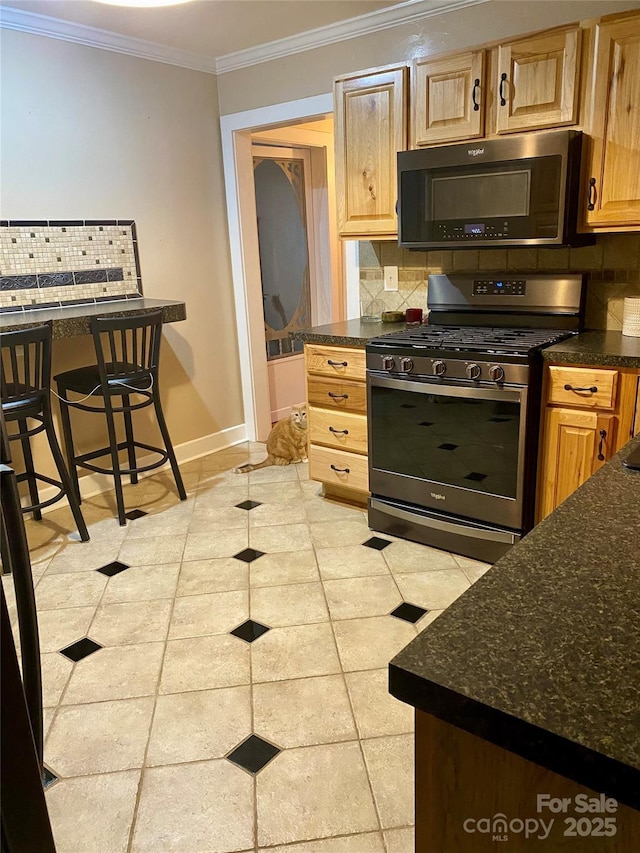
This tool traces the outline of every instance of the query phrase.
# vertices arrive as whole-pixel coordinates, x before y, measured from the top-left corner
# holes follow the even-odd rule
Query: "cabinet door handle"
[[[327,363],[327,364],[331,366],[337,367],[341,366],[342,367],[347,367],[349,362],[345,361],[340,362],[329,359],[328,358]]]
[[[506,72],[501,73],[499,90],[500,106],[506,106],[506,101],[504,97],[504,84],[507,80],[507,76]]]
[[[589,181],[588,198],[588,204],[587,206],[589,211],[593,211],[595,208],[595,203],[597,199],[596,183],[596,179],[592,177]]]
[[[338,434],[347,435],[350,433],[347,429],[342,430],[338,430],[334,428],[331,426],[328,427],[328,430],[334,434]]]
[[[473,111],[477,111],[481,108],[476,98],[476,92],[480,86],[480,78],[475,78],[473,87],[472,91],[472,95]]]
[[[350,469],[348,468],[339,468],[337,467],[333,464],[331,464],[330,467],[333,470],[338,473],[350,473]]]
[[[605,457],[602,451],[603,449],[603,445],[607,435],[607,431],[604,429],[600,429],[599,434],[600,438],[598,448],[598,455],[597,457],[599,461],[604,461]]]
[[[328,396],[335,400],[343,399],[345,400],[349,398],[349,394],[337,394],[333,392],[327,392]]]
[[[579,387],[573,386],[569,384],[564,384],[564,390],[578,392],[589,392],[594,394],[598,392],[598,386],[583,387]]]

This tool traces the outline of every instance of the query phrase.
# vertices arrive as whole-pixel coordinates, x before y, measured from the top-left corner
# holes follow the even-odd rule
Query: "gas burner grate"
[[[568,336],[568,332],[551,329],[507,328],[452,326],[425,326],[419,329],[396,332],[374,339],[372,343],[394,344],[444,350],[465,350],[492,353],[524,353],[556,342]]]

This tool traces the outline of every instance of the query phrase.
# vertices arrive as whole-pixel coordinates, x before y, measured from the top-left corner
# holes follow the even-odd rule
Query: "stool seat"
[[[25,471],[16,475],[17,482],[26,482],[29,490],[30,504],[22,507],[23,513],[32,512],[35,519],[39,521],[42,517],[42,510],[66,496],[82,541],[88,541],[89,536],[75,492],[73,483],[65,465],[54,427],[50,400],[52,327],[50,323],[29,328],[6,332],[0,336],[1,360],[1,404],[4,421],[17,424],[17,432],[7,432],[8,441],[21,441]],[[30,438],[45,432],[58,473],[58,480],[35,470]],[[41,499],[38,488],[39,482],[57,488],[55,495],[45,500]],[[1,541],[3,561],[8,552],[4,528]]]
[[[56,375],[65,447],[76,495],[80,501],[78,467],[102,474],[111,474],[114,479],[119,524],[126,525],[126,516],[121,475],[128,474],[132,485],[137,484],[139,474],[170,463],[180,500],[186,500],[186,493],[166,424],[159,395],[158,371],[162,325],[162,311],[123,317],[91,317],[91,327],[97,363]],[[71,409],[105,415],[109,446],[78,454],[74,446],[70,414]],[[163,441],[162,447],[140,442],[134,438],[132,412],[152,406]],[[116,416],[122,415],[125,441],[117,441]],[[156,462],[138,458],[137,450],[155,454]],[[103,456],[110,456],[110,466],[96,464],[95,460]],[[121,451],[127,451],[128,463],[124,466],[119,457]],[[70,393],[82,395],[79,399],[69,398]],[[100,397],[100,403],[86,401],[95,397]]]
[[[129,362],[108,362],[104,364],[107,377],[107,383],[110,393],[127,394],[132,387],[138,390],[150,390],[153,380],[151,373],[139,365]],[[85,395],[92,393],[96,396],[103,396],[103,391],[99,369],[97,364],[73,369],[56,375],[54,379],[59,388]]]

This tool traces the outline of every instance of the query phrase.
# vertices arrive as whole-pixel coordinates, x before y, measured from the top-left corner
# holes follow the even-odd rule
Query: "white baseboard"
[[[183,464],[243,442],[247,440],[246,424],[240,424],[175,446],[174,447],[178,463]],[[81,495],[83,499],[114,489],[113,477],[96,473],[92,473],[79,478]],[[54,486],[39,488],[40,499],[44,501],[53,497],[60,490]],[[68,505],[66,497],[43,510],[43,514],[47,513]],[[167,462],[164,466],[140,474],[140,479],[154,474],[169,467]],[[153,462],[154,455],[150,454],[139,459],[141,466]]]

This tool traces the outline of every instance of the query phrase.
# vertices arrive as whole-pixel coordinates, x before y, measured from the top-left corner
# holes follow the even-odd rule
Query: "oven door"
[[[443,513],[517,530],[523,527],[523,486],[527,397],[527,387],[511,386],[444,384],[440,381],[401,379],[369,372],[368,378],[369,448],[370,489],[372,495],[417,505]]]

